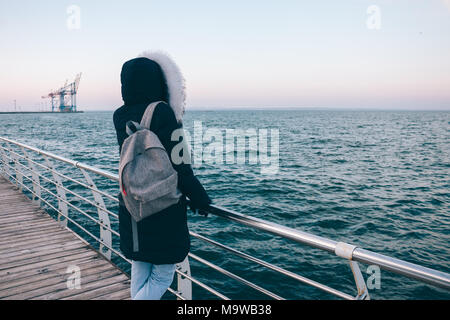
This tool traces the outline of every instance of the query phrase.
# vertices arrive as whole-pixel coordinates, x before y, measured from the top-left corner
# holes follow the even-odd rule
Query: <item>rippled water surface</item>
[[[280,169],[277,175],[261,175],[259,165],[205,164],[195,170],[216,204],[247,214],[338,241],[345,241],[367,249],[450,273],[450,112],[390,111],[281,111],[190,111],[185,115],[185,128],[192,133],[193,121],[202,121],[204,128],[279,128]],[[117,142],[112,122],[112,112],[87,112],[82,114],[46,114],[0,115],[0,135],[79,161],[104,169],[117,172],[119,156]],[[191,230],[310,278],[354,295],[356,294],[350,268],[346,262],[327,253],[272,236],[214,217],[203,218],[190,213],[190,226]],[[192,238],[192,252],[262,286],[287,299],[329,299],[333,296],[284,277]],[[372,298],[399,299],[450,299],[449,293],[382,270],[381,275],[381,289],[370,290]],[[232,298],[265,298],[261,294],[221,275],[217,272],[191,260],[193,275]],[[113,194],[118,194],[115,183],[96,178],[97,186]],[[81,177],[78,171],[63,165],[60,169],[68,175]],[[212,298],[194,285],[194,298]],[[71,210],[71,215],[93,230],[97,229]],[[75,199],[73,203],[93,212],[89,206]],[[111,211],[117,211],[116,203],[107,203]],[[70,184],[66,185],[82,193],[86,191]],[[361,265],[361,269],[367,278],[365,265]],[[112,219],[113,228],[117,229],[117,222]]]

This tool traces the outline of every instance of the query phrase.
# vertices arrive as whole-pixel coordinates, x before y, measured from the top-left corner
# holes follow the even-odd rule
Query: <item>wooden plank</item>
[[[36,217],[31,216],[32,219],[25,219],[27,220],[18,219],[17,218],[15,222],[12,221],[3,223],[1,219],[0,220],[0,232],[2,231],[6,231],[14,228],[15,225],[16,229],[23,229],[27,228],[31,226],[36,226],[53,223],[54,226],[59,225],[54,219],[47,216],[34,216]]]
[[[6,191],[16,191],[16,193],[19,189],[16,185],[10,182],[8,182],[0,184],[2,185],[1,190]],[[16,194],[22,195],[22,193],[18,193]]]
[[[45,225],[51,225],[52,222],[54,227],[55,226],[59,226],[60,225],[56,221],[51,218],[50,219],[46,217],[42,217],[38,219],[37,219],[22,221],[18,220],[16,223],[16,230],[23,230],[30,229],[30,227],[37,227]],[[10,224],[10,223],[3,225],[0,220],[0,237],[2,233],[2,231],[6,232],[14,229],[14,224]]]
[[[126,297],[130,295],[129,285],[127,281],[122,281],[124,282],[114,283],[110,285],[104,285],[92,290],[87,291],[74,295],[62,298],[62,300],[119,300]],[[120,293],[119,298],[117,297],[117,293]]]
[[[26,228],[31,225],[35,226],[48,225],[52,224],[55,225],[60,225],[57,223],[55,223],[55,220],[50,218],[51,219],[47,219],[38,221],[18,221],[15,223],[1,224],[0,222],[0,235],[2,231],[7,231],[14,228],[15,227],[20,229],[21,228]]]
[[[21,214],[25,213],[30,214],[34,213],[37,214],[46,215],[46,212],[45,212],[40,209],[34,207],[30,207],[30,206],[25,204],[23,205],[16,205],[13,207],[8,207],[7,209],[3,207],[0,207],[0,217],[6,217],[15,215],[19,213]]]
[[[10,243],[15,243],[22,240],[38,238],[44,239],[45,237],[60,234],[64,234],[68,231],[62,228],[59,228],[50,233],[46,232],[46,229],[42,230],[38,229],[31,232],[21,232],[19,231],[15,234],[13,233],[0,236],[0,243],[6,245]]]
[[[19,191],[11,191],[10,195],[8,191],[6,195],[5,195],[4,191],[0,191],[0,198],[2,206],[3,206],[3,204],[11,202],[12,203],[18,205],[27,205],[34,208],[39,208],[39,206],[35,203],[31,202],[29,197],[23,194],[19,193]]]
[[[28,252],[20,254],[7,257],[1,256],[2,263],[0,266],[0,271],[3,266],[15,261],[19,261],[32,258],[39,257],[46,257],[51,254],[69,252],[74,249],[78,249],[85,248],[91,251],[91,248],[87,247],[84,243],[78,242],[79,243],[74,243],[70,245],[62,244],[60,246],[53,248],[47,248],[46,250],[42,250],[33,252]]]
[[[46,217],[41,217],[39,218],[35,218],[23,220],[18,219],[17,221],[16,219],[16,225],[19,221],[23,223],[21,225],[17,225],[17,229],[20,230],[22,225],[23,226],[27,227],[35,224],[37,225],[56,221],[54,220],[50,220]],[[13,227],[14,223],[10,222],[11,223],[3,224],[0,218],[0,225],[7,231],[14,228]],[[59,223],[54,223],[55,227]],[[0,229],[0,237],[2,233]]]
[[[20,292],[2,298],[2,299],[11,300],[11,299],[16,300],[38,299],[42,300],[49,296],[56,295],[54,296],[63,295],[64,291],[68,295],[76,293],[73,291],[79,291],[83,289],[69,289],[67,285],[67,279],[70,274],[66,274],[60,278],[55,281],[50,280],[46,280],[34,283],[32,285],[26,286],[25,290],[20,290]],[[104,271],[98,272],[95,268],[88,272],[90,273],[81,278],[81,286],[83,286],[83,280],[87,281],[100,278],[103,273],[106,276],[110,276],[118,272],[114,270]],[[91,271],[95,274],[90,274]]]
[[[20,204],[23,205],[27,204],[31,207],[38,208],[36,204],[32,202],[27,202],[31,199],[29,197],[14,190],[8,191],[1,191],[0,189],[0,198],[2,205],[6,203],[14,203],[18,205]]]
[[[28,255],[20,256],[19,259],[8,259],[11,261],[6,261],[0,265],[0,272],[9,269],[22,265],[39,262],[67,256],[74,255],[81,253],[88,252],[92,252],[90,247],[86,246],[82,247],[65,251],[59,250],[56,252],[50,253],[46,253],[36,256],[31,255],[31,257]]]
[[[0,196],[0,199],[9,199],[16,198],[25,199],[29,198],[24,194],[17,191],[19,190],[3,190]]]
[[[6,194],[8,195],[2,194],[0,196],[0,200],[2,203],[2,205],[7,204],[11,204],[21,205],[23,206],[28,205],[29,207],[34,206],[33,203],[28,203],[25,201],[29,198],[27,196],[15,194],[11,193],[12,194]],[[0,191],[0,192],[4,192],[2,191]],[[16,192],[18,191],[13,191]]]
[[[13,248],[9,251],[7,250],[0,252],[0,261],[5,258],[17,256],[29,253],[40,252],[59,248],[60,250],[64,250],[66,247],[71,246],[76,244],[80,246],[84,246],[87,245],[77,239],[66,241],[62,243],[49,243],[51,244],[46,243],[42,244],[42,243],[32,247],[18,248]]]
[[[11,214],[0,216],[0,221],[1,225],[5,225],[10,224],[15,222],[17,223],[24,222],[25,219],[30,220],[34,218],[37,220],[42,219],[50,219],[55,220],[46,213],[43,213],[38,211],[34,211],[30,210],[31,211],[23,211],[19,213],[15,214]]]
[[[80,264],[90,262],[95,263],[99,265],[107,261],[97,256],[93,256],[81,257],[77,256],[75,257],[69,257],[64,263],[56,264],[32,266],[27,270],[22,270],[17,273],[12,273],[5,275],[0,278],[0,285],[16,279],[20,279],[39,274],[40,275],[44,275],[46,274],[62,268],[67,269],[68,265]]]
[[[122,300],[127,299],[131,297],[130,289],[131,288],[127,287],[125,289],[117,288],[117,291],[110,293],[109,293],[92,298],[92,300]],[[73,296],[68,298],[66,299],[74,299],[77,297]]]
[[[46,236],[44,239],[40,236],[35,236],[24,239],[21,241],[17,241],[13,242],[5,243],[0,242],[0,252],[4,252],[13,248],[32,247],[38,245],[46,243],[58,243],[67,240],[71,240],[75,239],[74,235],[67,232],[63,232],[66,230],[62,228],[62,232],[58,234],[53,233],[52,235]]]
[[[47,217],[53,220],[54,222],[54,219],[49,216],[46,212],[43,213],[42,211],[38,210],[31,210],[27,212],[25,212],[25,211],[21,213],[27,213],[28,215],[40,217]],[[15,214],[10,213],[6,215],[6,214],[2,216],[0,211],[0,219],[12,217],[16,216],[15,215]],[[3,226],[7,227],[7,223],[2,223],[1,226]],[[15,222],[20,223],[23,221],[18,220]]]
[[[0,242],[2,245],[7,245],[12,243],[16,243],[21,240],[23,240],[38,239],[43,240],[42,231],[41,233],[37,232],[32,232],[34,233],[26,234],[19,234],[15,236],[11,235],[11,236],[5,238],[5,239],[0,237]],[[67,233],[67,230],[62,229],[54,232],[50,235],[44,233],[45,237],[47,239],[52,236],[63,235]]]
[[[8,219],[15,218],[17,222],[20,222],[19,218],[26,217],[37,217],[41,218],[45,217],[47,218],[51,218],[47,213],[37,209],[28,207],[12,207],[11,206],[10,211],[1,211],[1,207],[0,210],[0,221],[5,224],[8,223]]]
[[[12,190],[10,191],[0,191],[1,192],[0,197],[1,202],[2,200],[2,204],[11,201],[13,201],[13,199],[17,199],[20,200],[16,202],[17,204],[21,203],[22,204],[26,204],[27,202],[30,206],[37,207],[38,207],[35,203],[26,201],[30,199],[27,195],[22,194],[18,192],[20,191],[16,191]]]
[[[37,216],[48,216],[46,213],[41,210],[28,206],[14,206],[10,205],[7,210],[3,210],[0,206],[0,219],[4,219],[16,216],[24,215]]]
[[[70,255],[48,260],[35,262],[36,263],[24,264],[20,265],[13,268],[6,269],[4,270],[0,270],[0,277],[3,277],[5,275],[23,272],[21,271],[27,270],[38,267],[47,267],[52,265],[61,264],[65,265],[66,261],[75,261],[79,258],[91,258],[98,257],[98,253],[91,250],[86,252],[75,254],[77,255]]]
[[[67,272],[67,266],[58,265],[49,268],[32,270],[25,272],[21,273],[18,277],[10,277],[7,279],[0,281],[0,292],[4,290],[22,285],[44,280],[46,279],[55,277],[63,273]],[[75,265],[80,266],[81,270],[89,269],[95,267],[101,267],[110,268],[111,266],[109,262],[105,260],[99,260],[88,260],[80,261]]]
[[[23,230],[32,228],[49,226],[50,225],[55,226],[55,221],[47,220],[49,221],[45,221],[33,222],[32,224],[27,222],[18,222],[14,224],[8,225],[4,225],[0,224],[0,234],[7,231],[12,230],[19,229]]]
[[[8,236],[21,235],[29,235],[44,231],[48,233],[64,230],[62,227],[53,223],[54,224],[37,225],[31,224],[27,226],[21,227],[16,228],[18,229],[14,229],[0,230],[0,236],[1,234],[0,240],[5,237],[6,239]]]
[[[37,281],[25,283],[19,286],[16,286],[8,290],[0,291],[0,298],[4,298],[17,295],[22,295],[22,298],[29,299],[36,295],[41,295],[47,292],[53,292],[55,287],[61,288],[60,287],[67,288],[67,280],[72,274],[66,272],[67,268],[66,266],[66,270],[62,269],[62,272],[54,273],[54,277],[41,278]],[[117,270],[114,270],[111,265],[107,265],[97,266],[97,265],[91,268],[81,270],[81,281],[83,281],[83,278],[93,275],[105,274],[108,275],[113,275],[117,274]]]
[[[33,213],[37,215],[49,215],[44,211],[36,207],[25,204],[19,203],[20,200],[16,200],[16,203],[6,204],[0,206],[0,218],[4,218],[21,214],[31,214]],[[1,203],[1,198],[0,201]]]
[[[2,204],[10,202],[18,201],[16,199],[24,200],[20,202],[24,204],[25,204],[27,199],[29,199],[26,195],[18,193],[17,192],[17,191],[6,192],[4,191],[0,191],[2,194],[0,195],[0,199],[2,202]],[[33,203],[29,203],[30,206],[34,206],[34,204]]]
[[[2,202],[2,204],[7,202],[8,201],[13,201],[13,199],[17,199],[19,200],[15,203],[18,204],[24,204],[28,203],[29,205],[34,207],[38,207],[38,205],[37,204],[32,202],[27,202],[31,199],[29,197],[17,190],[3,191],[0,190],[0,199]]]
[[[16,188],[15,189],[10,187],[4,188],[3,186],[1,189],[2,195],[14,195],[18,196],[22,194],[16,192],[19,190]]]
[[[17,216],[12,216],[5,218],[0,218],[0,222],[1,224],[6,223],[17,221],[44,221],[42,220],[47,219],[49,218],[43,215],[15,215]]]
[[[18,188],[12,183],[8,181],[3,181],[6,183],[1,183],[0,189],[3,190],[10,190],[17,191]]]
[[[91,290],[99,288],[108,285],[122,282],[125,284],[128,280],[125,275],[116,270],[114,272],[102,273],[81,278],[81,289],[75,290],[68,290],[66,285],[61,286],[60,290],[57,289],[50,293],[38,296],[35,296],[31,299],[36,300],[49,300],[60,299],[82,293],[86,294]],[[89,298],[86,295],[83,299],[84,300]]]
[[[97,252],[72,231],[63,227],[43,210],[37,206],[17,188],[8,181],[0,178],[0,299],[129,299],[129,277]],[[67,272],[67,267],[74,265],[81,269],[81,290],[68,290],[67,285],[67,279],[71,274]]]
[[[2,182],[6,182],[1,184],[2,188],[7,189],[16,188],[16,187],[10,180],[6,179],[5,180],[2,176]]]

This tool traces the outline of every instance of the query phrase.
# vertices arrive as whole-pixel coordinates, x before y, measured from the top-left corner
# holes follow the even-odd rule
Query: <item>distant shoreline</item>
[[[67,114],[80,113],[84,113],[84,111],[66,112],[61,112],[43,111],[9,111],[4,112],[0,112],[0,114]]]
[[[274,108],[253,108],[238,107],[234,108],[218,108],[212,109],[206,108],[190,108],[186,109],[186,112],[205,112],[228,111],[232,112],[235,111],[252,111],[256,112],[261,111],[346,111],[381,112],[446,112],[450,112],[450,109],[395,109],[369,108],[327,108],[306,108],[298,107],[300,108],[291,107],[293,108],[286,107]],[[113,112],[117,109],[93,109],[84,111],[88,113],[91,112]]]
[[[442,109],[436,108],[424,109],[404,108],[406,109],[398,108],[354,108],[334,107],[336,108],[328,107],[259,107],[231,107],[229,108],[189,108],[185,110],[188,112],[204,112],[227,111],[255,111],[253,112],[262,111],[352,111],[375,112],[446,112],[450,112],[450,109]],[[57,114],[101,112],[113,112],[117,109],[92,109],[90,110],[72,112],[62,112],[40,111],[0,111],[0,114]]]

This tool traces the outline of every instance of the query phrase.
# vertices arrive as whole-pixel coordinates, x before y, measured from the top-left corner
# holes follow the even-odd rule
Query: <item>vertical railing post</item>
[[[17,186],[20,192],[23,192],[23,174],[21,168],[20,158],[14,151],[11,146],[10,151],[11,158],[13,159],[13,160],[16,172],[16,178]]]
[[[9,151],[10,158],[13,162],[14,163],[15,183],[17,187],[20,191],[22,191],[23,177],[19,167],[21,165],[17,162],[19,161],[18,157],[14,154],[14,151],[9,143],[6,142],[7,147]]]
[[[354,299],[361,300],[369,300],[370,298],[367,286],[360,270],[359,266],[357,262],[352,260],[354,251],[357,247],[353,245],[343,242],[338,242],[335,246],[335,254],[340,257],[348,260],[351,269],[353,274],[357,289],[357,295]]]
[[[110,248],[112,247],[112,236],[110,224],[110,219],[105,206],[103,198],[100,193],[95,191],[97,188],[94,182],[89,174],[85,169],[79,168],[86,180],[91,189],[96,205],[98,206],[97,209],[100,225],[100,240],[102,241],[99,246],[99,252],[109,260],[111,260],[111,252]]]
[[[358,263],[355,261],[349,260],[351,261],[349,261],[352,272],[354,276],[355,281],[357,288],[357,293],[358,291],[356,298],[358,300],[370,300],[370,296],[366,284],[359,267]]]
[[[22,145],[21,150],[24,155],[25,159],[27,159],[29,167],[31,172],[31,176],[34,194],[32,194],[32,202],[38,206],[42,205],[41,204],[41,191],[39,175],[37,170],[36,167],[32,161],[32,160],[25,148]]]
[[[52,163],[48,158],[47,156],[43,155],[42,155],[48,168],[51,170],[54,181],[55,179],[58,198],[58,220],[61,226],[66,227],[68,223],[68,219],[65,218],[68,217],[68,207],[66,202],[64,201],[67,201],[66,196],[65,190],[63,189],[63,185],[61,177],[57,174],[55,173],[54,168]]]
[[[177,289],[181,296],[187,300],[192,300],[192,284],[191,280],[190,280],[179,273],[177,273]],[[191,275],[190,266],[188,257],[186,257],[184,261],[178,264],[177,265],[176,267],[180,272],[189,276]]]
[[[8,180],[10,179],[11,171],[9,167],[9,160],[7,156],[6,152],[3,148],[0,148],[0,153],[3,165],[2,168],[2,175]],[[6,142],[5,143],[6,145]]]

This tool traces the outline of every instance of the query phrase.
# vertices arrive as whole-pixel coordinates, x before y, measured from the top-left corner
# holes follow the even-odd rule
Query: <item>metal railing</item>
[[[130,262],[120,251],[114,248],[113,238],[118,239],[121,235],[111,227],[111,222],[118,224],[118,215],[106,208],[104,199],[113,202],[118,202],[117,197],[98,189],[90,174],[95,174],[98,179],[106,179],[118,182],[118,175],[80,162],[68,159],[10,139],[0,137],[0,173],[18,186],[21,190],[29,192],[33,201],[39,205],[43,203],[57,214],[57,219],[63,227],[67,227],[69,221],[98,244],[100,253],[107,259],[112,260],[112,254],[128,263]],[[341,298],[351,300],[356,299],[361,300],[370,298],[365,282],[357,262],[372,265],[376,265],[383,269],[435,286],[450,290],[450,275],[446,273],[376,253],[342,242],[338,242],[233,211],[212,204],[207,211],[213,215],[302,244],[322,250],[347,260],[353,273],[357,291],[356,297],[295,273],[208,238],[195,232],[189,232],[192,237],[284,276]],[[282,297],[209,261],[190,252],[187,258],[176,267],[177,289],[168,289],[178,299],[192,299],[192,283],[221,299],[229,299],[228,297],[192,276],[189,261],[191,259],[271,298],[281,300]],[[54,168],[52,161],[57,161],[79,169],[84,181],[69,176]],[[69,208],[99,227],[97,235],[87,228],[74,217],[69,216]],[[68,196],[73,197],[97,211],[97,218],[68,200]],[[83,188],[92,192],[93,201],[73,190],[77,188]],[[47,197],[57,200],[57,207],[49,201]],[[64,186],[63,180],[72,184],[73,188]],[[30,183],[31,187],[24,184],[24,178]],[[50,190],[50,185],[56,189],[56,193]],[[31,151],[39,160],[30,156]],[[43,191],[47,196],[43,196]]]

